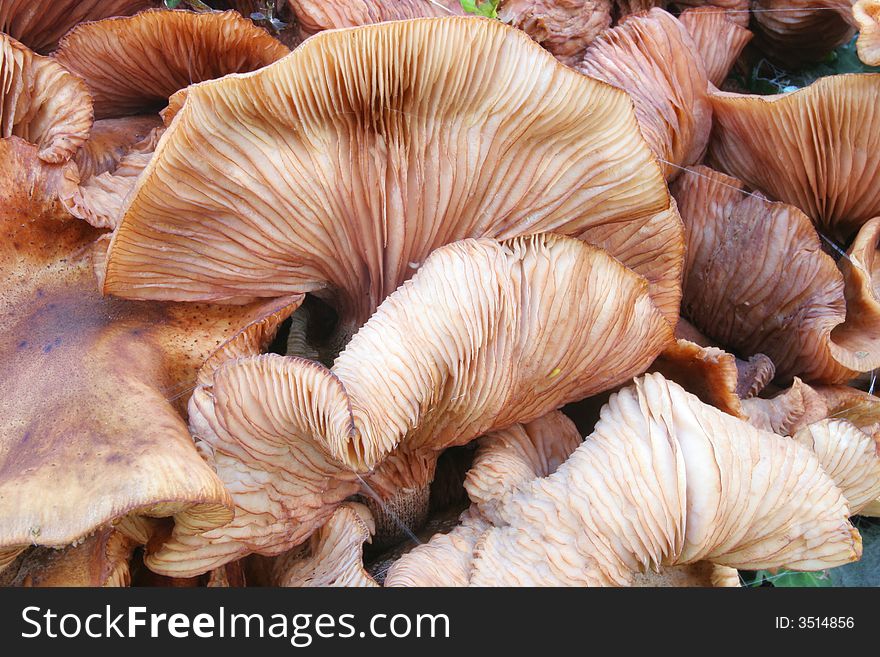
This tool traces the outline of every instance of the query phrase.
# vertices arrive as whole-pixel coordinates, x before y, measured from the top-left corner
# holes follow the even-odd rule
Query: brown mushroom
[[[398,0],[391,2],[380,0],[288,0],[288,3],[304,35],[312,35],[325,30],[360,26],[388,21],[465,14],[458,0]]]
[[[703,167],[696,167],[691,175],[680,177],[672,186],[685,223],[688,246],[682,312],[702,331],[726,347],[745,355],[764,353],[774,361],[777,378],[786,382],[796,375],[808,382],[840,383],[880,366],[880,303],[856,274],[863,269],[839,271],[833,259],[822,251],[820,241],[807,217],[795,207],[769,201],[760,195],[747,193],[741,181]]]
[[[78,23],[97,20],[108,17],[129,15],[150,7],[153,3],[149,0],[0,0],[0,31],[13,37],[37,52],[46,54],[54,50],[60,38]]]
[[[589,46],[579,67],[580,72],[605,81],[628,92],[633,100],[638,121],[647,141],[664,166],[667,179],[676,178],[681,169],[699,161],[705,151],[711,127],[712,110],[708,97],[708,82],[701,56],[684,26],[668,13],[660,9],[652,9],[645,14],[631,16],[615,28],[604,32]]]
[[[96,119],[100,119],[159,112],[175,92],[193,83],[216,78],[231,73],[252,71],[284,57],[290,49],[234,11],[198,13],[186,11],[148,10],[131,17],[107,19],[77,26],[64,37],[55,56],[61,64],[84,80],[93,98]]]
[[[252,552],[270,555],[286,551],[307,539],[344,499],[360,489],[385,501],[419,494],[430,482],[439,452],[500,427],[532,420],[565,403],[618,385],[645,368],[671,339],[671,328],[649,298],[646,282],[599,249],[570,238],[545,235],[499,243],[489,239],[461,241],[435,250],[415,276],[387,299],[336,360],[332,370],[301,358],[269,356],[225,362],[213,374],[213,385],[196,389],[189,408],[192,433],[210,449],[219,476],[231,490],[237,506],[235,519],[224,527],[201,534],[178,525],[169,541],[146,561],[157,572],[179,575],[198,573]]]
[[[847,240],[868,220],[880,214],[880,114],[876,110],[876,100],[880,90],[880,76],[869,74],[827,76],[798,91],[772,96],[743,95],[716,91],[710,94],[715,118],[708,158],[713,166],[745,182],[750,188],[760,190],[772,199],[791,204],[806,213],[826,236]]]
[[[382,300],[415,272],[433,248],[469,236],[509,237],[551,231],[579,237],[602,246],[649,280],[654,298],[672,323],[677,318],[682,250],[680,222],[663,183],[661,172],[639,131],[626,94],[562,66],[520,32],[495,21],[453,17],[391,22],[318,34],[281,61],[254,73],[190,86],[158,148],[130,197],[110,247],[104,291],[131,299],[224,300],[312,291],[331,301],[341,316],[340,344],[368,319]]]
[[[34,147],[15,137],[0,140],[0,225],[4,234],[0,244],[0,352],[5,368],[0,387],[0,514],[5,519],[0,532],[0,552],[7,558],[30,545],[64,548],[111,521],[129,536],[148,530],[137,517],[169,517],[194,530],[218,526],[231,518],[228,493],[194,447],[181,414],[200,365],[238,331],[260,330],[264,322],[276,324],[299,303],[299,297],[240,307],[134,303],[100,296],[93,273],[92,246],[99,233],[86,224],[65,214],[54,193],[64,169],[41,162]]]

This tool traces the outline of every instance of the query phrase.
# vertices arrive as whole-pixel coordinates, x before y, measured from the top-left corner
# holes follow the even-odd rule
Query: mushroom
[[[322,525],[341,501],[361,490],[384,501],[395,500],[412,515],[402,520],[414,525],[425,515],[414,503],[431,480],[439,452],[501,427],[532,420],[566,403],[617,386],[644,369],[673,337],[669,324],[650,299],[646,281],[601,250],[574,239],[544,235],[498,243],[492,239],[466,240],[435,250],[412,279],[389,297],[355,336],[329,370],[310,360],[272,355],[226,362],[215,369],[212,385],[198,387],[189,406],[192,434],[211,450],[218,474],[232,493],[236,506],[236,518],[225,527],[199,534],[178,524],[168,542],[146,559],[150,569],[180,577],[198,573],[253,552],[273,556],[300,544]]]
[[[742,405],[749,421],[755,427],[781,435],[792,435],[807,425],[824,419],[828,413],[827,405],[819,394],[812,388],[795,376],[792,386],[769,399],[757,397],[743,400]]]
[[[238,307],[198,305],[134,303],[100,296],[94,279],[92,249],[99,232],[62,211],[55,192],[64,167],[41,162],[35,146],[13,137],[0,140],[0,226],[3,236],[0,249],[0,355],[5,367],[0,383],[0,516],[5,520],[0,531],[2,562],[29,546],[66,547],[110,522],[129,536],[145,532],[140,516],[170,518],[195,530],[217,526],[231,519],[230,498],[219,479],[198,454],[181,415],[198,369],[211,353],[237,346],[245,333],[264,331],[266,322],[275,326],[301,301],[301,296]]]
[[[52,59],[37,55],[22,44],[0,33],[0,138],[20,137],[36,145],[40,159],[55,164],[69,160],[88,136],[92,123],[92,110],[88,92],[82,82],[70,75]]]
[[[363,568],[362,545],[369,542],[374,529],[372,516],[368,508],[361,504],[345,503],[338,507],[323,526],[312,535],[307,543],[277,558],[272,565],[272,585],[284,587],[375,587],[377,584]]]
[[[190,84],[233,73],[251,71],[277,60],[289,52],[287,47],[233,11],[200,13],[185,11],[149,10],[131,17],[108,19],[78,26],[63,39],[55,58],[85,81],[94,100],[100,131],[89,139],[77,160],[78,167],[67,171],[61,195],[62,201],[70,213],[100,228],[115,227],[124,201],[147,162],[164,130],[154,112],[166,107],[172,94]],[[149,124],[155,131],[142,130]]]
[[[821,250],[821,243],[808,218],[795,207],[769,201],[761,195],[746,192],[743,182],[705,167],[696,167],[691,175],[679,178],[672,187],[685,223],[688,246],[682,312],[702,331],[721,344],[741,354],[765,353],[775,363],[777,380],[788,381],[796,375],[809,382],[840,383],[880,366],[880,305],[873,293],[865,290],[866,282],[856,275],[861,269],[839,271],[833,259]],[[871,230],[880,227],[880,221],[865,227]]]
[[[833,238],[848,239],[868,220],[880,214],[880,114],[876,110],[876,100],[880,91],[880,76],[868,74],[827,76],[798,91],[772,96],[761,96],[713,92],[711,98],[715,119],[708,158],[711,165],[745,182],[750,188],[760,190],[772,199],[795,205],[811,218],[819,230]]]
[[[805,426],[793,434],[793,438],[814,452],[826,473],[833,479],[846,498],[852,515],[859,514],[864,508],[880,499],[880,436],[869,436],[849,421],[840,419],[825,419]]]
[[[339,346],[367,320],[382,300],[415,272],[434,248],[461,238],[486,236],[502,238],[550,231],[578,237],[602,246],[648,279],[657,304],[673,323],[678,313],[682,248],[680,222],[654,158],[641,136],[626,94],[560,65],[522,33],[493,20],[452,17],[393,22],[319,33],[282,60],[257,72],[190,86],[154,155],[127,202],[109,250],[104,292],[128,298],[219,301],[313,291],[332,303],[341,316]]]
[[[849,523],[846,501],[811,452],[792,440],[756,429],[705,404],[658,374],[649,374],[612,396],[593,433],[552,476],[534,481],[506,498],[500,510],[504,522],[480,536],[475,548],[470,585],[542,585],[559,584],[624,585],[632,582],[636,573],[664,566],[687,565],[701,560],[738,568],[758,569],[785,566],[793,569],[815,570],[856,560],[861,553],[859,535]]]
[[[755,45],[764,55],[788,68],[798,68],[806,64],[820,61],[832,50],[850,40],[855,31],[851,14],[852,0],[753,0],[752,29],[755,33]]]
[[[63,549],[33,548],[23,553],[16,561],[0,574],[0,584],[8,586],[29,587],[117,587],[128,586],[130,582],[129,562],[136,542],[119,531],[105,526],[78,544]]]
[[[749,0],[712,0],[708,2],[704,0],[676,0],[675,5],[680,8],[685,8],[681,13],[682,14],[693,8],[707,7],[718,13],[723,15],[733,22],[744,28],[749,27],[750,17],[750,5]]]
[[[611,15],[612,9],[610,0],[505,0],[501,5],[498,12],[499,19],[524,31],[566,65],[575,66],[580,62],[587,47],[601,32],[611,26]]]
[[[230,73],[253,71],[284,57],[290,49],[234,11],[198,13],[186,11],[148,10],[131,17],[112,18],[77,26],[63,38],[55,57],[63,66],[83,79],[92,95],[96,119],[154,113],[164,108],[171,95],[193,83],[220,77]]]
[[[680,13],[679,20],[687,30],[696,47],[705,68],[708,80],[717,87],[721,86],[745,47],[754,35],[746,28],[734,21],[732,15],[713,7],[707,6],[688,9]]]
[[[656,7],[645,14],[631,16],[615,28],[605,31],[589,46],[578,69],[587,75],[603,80],[628,92],[632,98],[641,129],[653,151],[663,164],[666,177],[671,180],[679,174],[682,168],[698,162],[703,156],[709,137],[712,113],[708,97],[708,82],[701,56],[684,26],[668,13]]]
[[[97,20],[108,17],[129,15],[150,7],[153,3],[149,0],[0,0],[0,32],[7,34],[22,42],[35,51],[46,54],[54,50],[60,38],[78,23]]]
[[[880,66],[880,0],[860,0],[853,5],[852,10],[853,19],[859,27],[859,34],[857,42],[857,51],[860,58],[865,64],[872,66]]]

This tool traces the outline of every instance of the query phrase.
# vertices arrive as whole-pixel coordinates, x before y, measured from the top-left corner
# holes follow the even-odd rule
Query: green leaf
[[[478,3],[477,0],[459,0],[461,7],[465,12],[490,18],[497,18],[497,10],[500,0],[488,0]]]
[[[771,574],[763,571],[765,579],[771,582],[774,587],[830,587],[834,585],[829,575],[828,571],[808,572],[798,572],[781,569],[775,574]]]
[[[164,3],[166,7],[170,9],[174,9],[178,7],[180,4],[182,0],[164,0]]]

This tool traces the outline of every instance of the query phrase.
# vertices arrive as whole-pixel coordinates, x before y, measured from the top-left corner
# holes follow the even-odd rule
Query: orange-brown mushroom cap
[[[633,100],[640,127],[653,151],[662,160],[667,180],[679,175],[680,167],[693,164],[702,158],[709,138],[712,113],[708,98],[708,82],[701,56],[684,26],[664,10],[654,8],[645,14],[631,16],[615,28],[604,32],[588,48],[578,69],[585,74],[603,80],[627,91]]]
[[[769,201],[759,195],[748,193],[740,181],[705,167],[696,167],[693,174],[679,178],[672,186],[685,222],[688,245],[682,311],[702,331],[721,344],[743,355],[763,353],[771,358],[782,381],[798,375],[806,381],[841,383],[880,365],[880,305],[862,281],[850,272],[840,273],[833,259],[822,250],[820,241],[807,217],[795,207]]]
[[[498,428],[534,419],[568,402],[614,387],[644,369],[670,340],[673,332],[648,295],[646,281],[597,248],[571,238],[543,235],[500,243],[490,239],[465,240],[437,249],[413,278],[389,297],[337,358],[331,371],[303,358],[268,356],[230,361],[215,370],[212,386],[196,389],[190,407],[191,431],[209,446],[217,471],[236,501],[236,517],[229,525],[200,535],[179,526],[162,550],[147,557],[150,568],[165,573],[191,575],[252,552],[275,555],[303,542],[345,498],[360,489],[359,471],[373,489],[387,500],[401,488],[427,485],[439,452]]]
[[[80,25],[64,37],[55,56],[61,64],[84,80],[93,98],[96,118],[100,119],[155,112],[165,107],[170,96],[191,84],[233,73],[252,71],[284,57],[290,49],[234,11],[198,13],[185,11],[149,10],[130,17],[108,19]]]
[[[222,524],[231,518],[229,494],[195,449],[181,414],[199,368],[208,356],[252,321],[258,325],[284,305],[290,313],[300,298],[242,307],[133,303],[100,296],[93,273],[92,246],[98,233],[85,223],[67,216],[54,193],[63,170],[43,163],[37,157],[35,148],[16,138],[0,140],[0,225],[4,234],[0,246],[0,348],[5,374],[0,380],[0,490],[0,551],[9,554],[31,544],[63,548],[105,524],[139,516],[171,517],[195,531]]]
[[[872,66],[880,66],[880,0],[860,0],[852,6],[853,19],[859,27],[859,34],[857,42],[857,51],[860,59],[866,64]]]
[[[79,23],[108,17],[129,15],[150,7],[153,3],[149,0],[0,0],[0,31],[14,37],[35,51],[46,54],[54,50],[59,40],[72,28]]]
[[[880,91],[880,76],[872,74],[827,76],[798,91],[774,96],[743,95],[716,91],[711,94],[715,122],[709,148],[709,161],[717,168],[745,182],[750,188],[760,190],[772,199],[792,204],[810,216],[818,228],[830,237],[849,239],[864,222],[880,214],[880,117],[876,100]]]
[[[88,136],[92,123],[92,105],[85,85],[51,58],[39,56],[20,43],[0,33],[0,138],[20,137],[36,145],[41,159],[51,163],[59,163],[70,159]]]
[[[287,0],[288,5],[295,16],[301,30],[308,36],[324,30],[353,27],[389,21],[453,15],[461,15],[465,13],[458,0],[397,0],[390,2],[383,0]]]
[[[627,95],[561,65],[519,31],[492,20],[454,17],[392,22],[318,34],[281,61],[256,72],[192,86],[130,198],[110,250],[104,291],[131,298],[216,300],[322,290],[354,328],[363,324],[380,302],[414,272],[434,248],[465,237],[506,237],[552,231],[596,241],[648,279],[670,321],[677,317],[681,250],[680,222],[664,187],[661,172],[639,131]],[[610,227],[603,240],[589,235]]]

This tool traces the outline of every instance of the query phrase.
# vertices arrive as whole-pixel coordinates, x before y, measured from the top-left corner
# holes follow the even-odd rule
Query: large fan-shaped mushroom
[[[849,239],[864,222],[880,214],[880,116],[876,102],[880,89],[880,76],[870,74],[826,76],[800,91],[772,96],[761,96],[714,92],[711,96],[715,119],[708,159],[717,167],[774,199],[794,205],[811,217],[819,229],[832,237]]]
[[[133,303],[100,296],[93,272],[92,245],[99,233],[88,225],[65,214],[55,194],[63,169],[40,162],[34,147],[16,138],[0,139],[0,229],[0,356],[5,366],[0,380],[0,513],[0,552],[11,555],[30,545],[65,547],[107,523],[142,516],[171,517],[194,530],[221,525],[231,517],[228,492],[197,452],[181,415],[188,393],[195,384],[196,371],[206,358],[253,321],[256,332],[266,321],[276,326],[300,299],[238,307]]]
[[[155,571],[179,575],[198,573],[251,552],[278,554],[304,541],[346,497],[360,489],[389,501],[404,491],[410,497],[425,489],[432,477],[438,453],[447,447],[465,443],[493,429],[534,419],[565,403],[618,385],[645,368],[671,339],[672,329],[648,297],[646,282],[599,249],[572,239],[547,235],[501,243],[488,239],[462,241],[436,250],[412,279],[387,299],[336,360],[332,370],[300,358],[270,356],[228,362],[216,369],[212,385],[196,389],[190,407],[192,433],[211,448],[217,471],[236,501],[236,517],[228,526],[199,535],[179,525],[169,542],[146,560]],[[358,475],[370,472],[363,485]]]
[[[598,243],[649,280],[659,307],[674,322],[680,289],[680,222],[667,194],[659,168],[641,136],[626,94],[562,66],[523,34],[496,21],[467,18],[438,18],[393,22],[317,34],[283,60],[254,73],[192,86],[130,198],[109,251],[105,291],[134,299],[225,300],[319,290],[338,308],[348,336],[439,246],[469,236],[509,237],[552,230]]]
[[[763,196],[746,193],[742,182],[702,166],[676,181],[673,188],[685,222],[688,247],[682,312],[704,333],[740,354],[765,353],[775,363],[777,376],[785,381],[796,375],[810,381],[839,383],[880,366],[880,306],[861,265],[840,273],[833,259],[822,251],[820,241],[807,217],[793,206],[769,202]],[[865,238],[873,253],[876,243]]]

